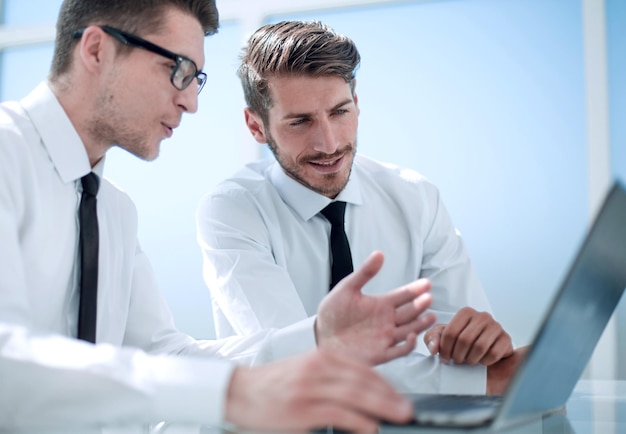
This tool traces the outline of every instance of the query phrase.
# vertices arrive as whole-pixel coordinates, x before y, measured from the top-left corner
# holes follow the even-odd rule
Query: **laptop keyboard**
[[[480,425],[488,422],[493,419],[502,402],[503,396],[487,395],[425,395],[413,394],[409,396],[413,400],[414,406],[415,422],[419,424],[446,425],[459,426],[466,425]]]

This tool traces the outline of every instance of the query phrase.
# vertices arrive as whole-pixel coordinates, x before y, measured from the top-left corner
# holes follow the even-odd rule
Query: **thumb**
[[[382,267],[384,260],[384,256],[382,252],[378,251],[374,251],[359,268],[340,281],[331,293],[348,290],[356,291],[360,291],[364,285],[376,275]]]
[[[435,324],[429,331],[425,333],[424,338],[424,342],[427,346],[432,356],[439,352],[439,345],[442,333],[445,326],[442,324]]]

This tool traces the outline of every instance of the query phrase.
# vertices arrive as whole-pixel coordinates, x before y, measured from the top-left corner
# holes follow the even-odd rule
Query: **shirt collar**
[[[85,147],[66,113],[47,83],[43,82],[36,87],[29,95],[22,99],[21,103],[41,137],[42,144],[47,150],[51,160],[59,176],[64,183],[75,181],[88,173],[92,170]],[[102,178],[103,164],[102,160],[92,169]]]
[[[277,161],[274,161],[270,174],[271,181],[284,202],[297,212],[303,220],[308,220],[320,212],[326,206],[333,201],[327,197],[313,191],[306,187],[287,175]],[[338,200],[357,205],[362,203],[361,189],[358,172],[356,169],[356,157],[355,159],[350,177],[346,186],[334,200]]]

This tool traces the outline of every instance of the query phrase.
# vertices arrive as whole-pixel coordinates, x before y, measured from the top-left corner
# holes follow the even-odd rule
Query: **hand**
[[[437,324],[424,335],[424,341],[433,355],[438,353],[441,360],[447,364],[451,359],[457,364],[463,363],[472,365],[479,364],[489,366],[513,354],[512,340],[499,323],[495,321],[491,315],[485,312],[478,312],[472,308],[464,307],[456,314],[448,324]]]
[[[225,411],[225,419],[240,428],[258,431],[305,431],[332,426],[344,430],[358,432],[376,432],[379,419],[397,423],[406,423],[412,416],[412,407],[409,401],[397,394],[374,370],[358,361],[341,354],[334,354],[324,350],[319,350],[306,355],[251,368],[237,367],[232,376],[228,390]]]
[[[384,295],[368,296],[361,293],[362,288],[381,268],[384,258],[382,252],[374,252],[360,268],[340,281],[319,306],[315,329],[318,347],[345,352],[371,365],[380,364],[408,354],[415,348],[417,335],[435,323],[435,317],[433,313],[422,315],[432,304],[432,298],[429,292],[430,282],[424,279],[415,281]]]
[[[487,369],[487,389],[486,393],[492,395],[500,395],[504,394],[512,377],[517,370],[521,362],[524,358],[529,348],[528,346],[524,347],[516,348],[510,356],[502,359],[496,363],[491,365]]]

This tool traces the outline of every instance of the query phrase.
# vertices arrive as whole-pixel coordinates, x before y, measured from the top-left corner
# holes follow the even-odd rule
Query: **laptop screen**
[[[560,289],[547,313],[526,357],[510,386],[498,419],[514,420],[563,406],[584,370],[626,286],[626,192],[617,182],[609,193]]]

